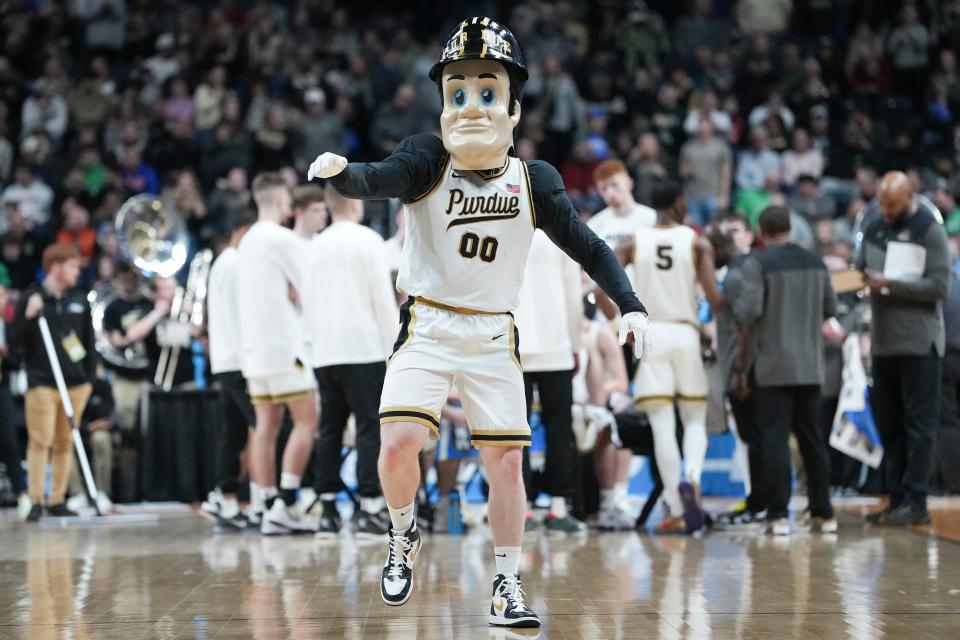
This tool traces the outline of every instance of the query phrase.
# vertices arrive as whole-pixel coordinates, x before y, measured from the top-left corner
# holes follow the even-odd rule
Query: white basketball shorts
[[[380,425],[402,422],[418,423],[430,428],[432,439],[438,439],[441,408],[445,405],[453,382],[457,384],[470,429],[471,443],[475,446],[529,446],[530,430],[527,422],[523,378],[518,346],[519,335],[510,313],[484,313],[449,306],[412,296],[402,307],[400,333],[387,368],[380,405]]]
[[[250,397],[252,404],[278,404],[294,400],[309,395],[318,387],[313,371],[298,361],[291,364],[289,371],[269,376],[253,376],[247,379]]]
[[[697,328],[689,324],[676,322],[651,322],[650,328],[652,344],[652,351],[648,361],[639,365],[635,375],[635,395],[638,403],[657,401],[670,401],[674,399],[692,401],[705,401],[708,394],[708,382],[701,354],[700,334]]]

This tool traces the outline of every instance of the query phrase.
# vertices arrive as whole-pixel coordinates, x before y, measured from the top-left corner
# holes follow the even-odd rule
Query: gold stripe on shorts
[[[417,407],[405,406],[383,407],[379,413],[380,425],[391,423],[404,422],[411,422],[421,424],[431,429],[435,434],[439,434],[439,419],[433,412]]]
[[[520,361],[517,342],[517,331],[514,318],[512,314],[510,314],[509,343],[510,356],[522,375],[524,372],[523,367]]]
[[[671,395],[653,395],[647,396],[639,397],[635,399],[635,404],[640,405],[638,404],[657,402],[665,402],[672,403],[675,396]]]
[[[456,307],[417,296],[415,299],[417,303],[421,303],[427,306],[446,311],[451,312],[469,315],[501,315],[507,312],[491,311],[485,311],[462,307]]]
[[[471,444],[475,446],[530,446],[531,442],[531,433],[529,429],[523,430],[471,430]]]
[[[677,394],[676,397],[678,400],[690,402],[705,402],[708,400],[708,396],[704,395],[687,395]]]

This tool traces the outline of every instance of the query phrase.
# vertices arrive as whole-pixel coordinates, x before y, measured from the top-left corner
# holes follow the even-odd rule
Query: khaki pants
[[[48,387],[35,387],[28,390],[25,397],[25,410],[28,439],[27,459],[28,465],[28,490],[31,500],[36,504],[42,504],[45,484],[45,469],[49,459],[52,467],[52,485],[48,503],[52,505],[64,502],[69,472],[71,468],[73,444],[70,426],[56,389]],[[92,385],[88,383],[68,388],[68,393],[74,410],[75,418],[79,422],[92,391]]]
[[[111,387],[113,396],[115,417],[118,427],[125,432],[136,428],[141,397],[146,381],[126,378],[114,373],[111,378]]]

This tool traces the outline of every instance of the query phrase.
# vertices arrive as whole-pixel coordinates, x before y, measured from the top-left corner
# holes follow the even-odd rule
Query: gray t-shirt
[[[681,152],[681,164],[690,168],[691,173],[686,182],[686,191],[689,198],[710,198],[717,197],[721,191],[721,169],[724,163],[729,164],[732,156],[729,146],[717,137],[705,142],[696,137],[684,143]]]

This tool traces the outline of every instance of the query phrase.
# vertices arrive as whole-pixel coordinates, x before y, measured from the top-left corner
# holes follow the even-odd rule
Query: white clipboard
[[[888,280],[897,281],[910,281],[920,279],[924,273],[927,249],[914,243],[891,241],[887,245],[883,274]]]

